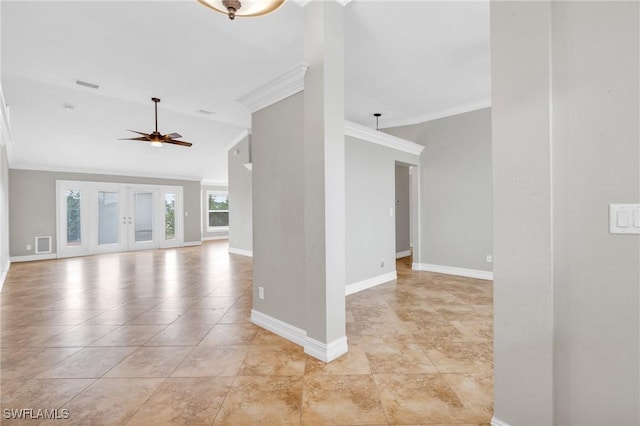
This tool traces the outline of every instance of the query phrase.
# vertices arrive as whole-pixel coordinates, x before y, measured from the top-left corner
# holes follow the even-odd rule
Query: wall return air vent
[[[47,254],[52,252],[52,236],[39,236],[35,238],[35,254]]]

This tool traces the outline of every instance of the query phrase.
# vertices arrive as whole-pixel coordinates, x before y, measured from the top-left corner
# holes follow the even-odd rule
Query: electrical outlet
[[[264,300],[264,288],[260,286],[259,288],[258,286],[258,296],[260,300]]]
[[[30,251],[32,248],[31,244],[27,244],[26,246],[26,250]]]
[[[492,255],[486,255],[486,262],[488,263],[492,263]]]

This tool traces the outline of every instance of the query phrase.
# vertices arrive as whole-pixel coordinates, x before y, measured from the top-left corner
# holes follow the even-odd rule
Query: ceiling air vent
[[[97,89],[101,86],[92,83],[86,82],[80,80],[76,80],[75,83],[75,84],[86,87],[94,89]]]

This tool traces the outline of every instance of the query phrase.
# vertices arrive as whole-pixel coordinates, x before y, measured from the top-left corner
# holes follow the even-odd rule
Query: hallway
[[[488,424],[493,413],[492,282],[410,270],[409,258],[398,260],[398,280],[347,297],[347,331],[349,353],[327,365],[304,354],[301,348],[250,323],[252,259],[228,254],[227,242],[208,242],[196,247],[113,254],[28,263],[13,264],[1,295],[1,384],[2,422],[8,424],[5,409],[59,409],[58,414],[68,413],[68,420],[52,420],[57,424],[228,424],[232,425],[283,424]],[[20,425],[41,424],[42,418],[13,422]]]

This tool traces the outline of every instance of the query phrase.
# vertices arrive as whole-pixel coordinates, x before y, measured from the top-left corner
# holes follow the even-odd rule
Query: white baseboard
[[[397,252],[396,255],[396,259],[407,257],[411,255],[411,250],[405,250],[407,251]]]
[[[347,296],[367,289],[393,280],[397,279],[397,273],[398,272],[394,271],[389,273],[384,274],[364,280],[354,283],[346,285],[346,290],[345,292]]]
[[[305,345],[306,331],[296,327],[277,319],[253,309],[251,310],[251,322],[276,334],[294,343],[304,347]]]
[[[251,322],[276,334],[304,348],[304,352],[315,358],[325,362],[329,362],[337,358],[347,352],[348,348],[346,335],[328,344],[323,343],[306,336],[306,331],[253,309],[251,310]]]
[[[494,416],[491,420],[491,426],[510,426],[509,424],[499,419]]]
[[[348,345],[346,335],[333,341],[328,344],[325,344],[309,337],[306,337],[304,347],[304,352],[307,354],[327,363],[336,359],[348,351]]]
[[[199,246],[203,243],[200,241],[191,241],[189,242],[185,242],[183,243],[183,247]]]
[[[49,253],[47,254],[30,255],[18,256],[13,256],[9,259],[11,263],[26,262],[32,261],[49,260],[58,258],[56,253]]]
[[[218,236],[214,236],[204,237],[203,236],[202,241],[225,240],[228,240],[228,235],[222,235]]]
[[[9,261],[8,259],[6,269],[0,273],[0,292],[2,291],[6,278],[8,274],[11,263],[10,259]]]
[[[236,248],[232,248],[230,247],[228,251],[232,254],[236,254],[251,257],[253,257],[253,252],[249,250],[240,249]]]
[[[493,280],[493,271],[488,271],[476,270],[463,268],[429,264],[422,263],[418,264],[413,264],[413,270],[434,272],[439,273],[480,279],[489,280]]]

